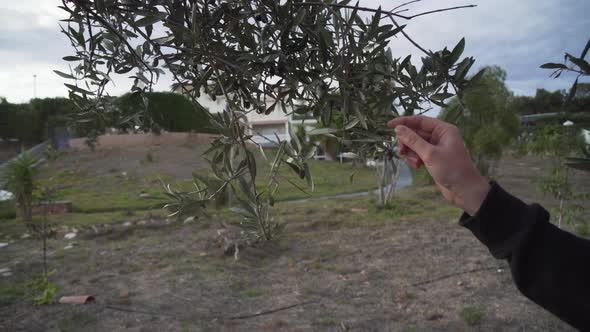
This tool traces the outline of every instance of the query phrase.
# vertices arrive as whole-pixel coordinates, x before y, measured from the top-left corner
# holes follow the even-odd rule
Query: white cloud
[[[456,6],[474,3],[479,7],[435,14],[414,19],[408,25],[407,32],[419,42],[428,48],[437,49],[446,45],[451,47],[463,37],[467,39],[466,55],[474,55],[478,66],[498,64],[508,71],[508,85],[518,94],[532,94],[538,88],[562,89],[571,86],[571,77],[555,80],[549,79],[548,72],[537,68],[544,62],[559,61],[565,51],[579,52],[588,36],[584,34],[590,24],[590,19],[585,17],[590,10],[590,1],[586,0],[478,0],[470,1],[462,0],[446,1],[424,0],[409,7],[411,11],[403,14],[415,13],[447,6]],[[66,15],[56,7],[62,3],[57,0],[27,0],[9,1],[0,1],[0,96],[5,96],[12,102],[23,102],[31,98],[33,89],[33,74],[37,75],[37,97],[65,96],[66,92],[63,79],[53,73],[53,69],[64,70],[68,66],[60,58],[73,52],[66,38],[59,32],[58,21]],[[407,42],[399,38],[392,45],[394,53],[400,56],[411,52],[418,61],[420,53]],[[111,95],[127,92],[131,85],[130,79],[116,78],[116,86],[108,88]],[[363,0],[360,5],[375,8],[381,5],[384,10],[395,7],[391,1]],[[156,90],[168,90],[171,81],[170,77],[164,77]]]

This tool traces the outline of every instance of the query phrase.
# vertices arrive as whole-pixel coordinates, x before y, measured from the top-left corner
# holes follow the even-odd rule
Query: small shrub
[[[34,304],[39,305],[51,304],[55,303],[55,295],[57,291],[57,286],[50,281],[47,277],[42,277],[31,280],[27,285],[30,291]]]
[[[28,222],[32,220],[32,213],[33,193],[35,188],[34,177],[36,173],[35,164],[37,163],[37,159],[23,151],[17,158],[9,163],[3,174],[0,174],[0,179],[4,181],[7,189],[14,194],[14,198],[17,210],[23,220]]]
[[[460,318],[469,326],[474,326],[480,323],[483,318],[485,311],[484,306],[474,305],[472,306],[467,306],[462,309],[459,313]]]

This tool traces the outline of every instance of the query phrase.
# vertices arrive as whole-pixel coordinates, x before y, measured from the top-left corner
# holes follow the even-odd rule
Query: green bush
[[[0,102],[0,138],[5,139],[18,139],[19,141],[33,143],[42,141],[48,138],[48,134],[49,128],[59,126],[68,126],[72,117],[77,111],[75,106],[69,99],[63,98],[46,98],[44,99],[33,99],[30,103],[24,104],[14,104],[6,102]]]
[[[148,106],[147,119],[145,119],[144,106],[141,96],[137,94],[126,94],[116,99],[114,105],[121,119],[133,118],[135,116],[144,118],[143,122],[152,123],[152,129],[162,129],[173,132],[187,132],[214,133],[205,109],[201,107],[195,106],[185,97],[179,94],[170,92],[153,92],[145,94],[148,101]],[[121,129],[130,129],[131,124],[120,123]]]
[[[18,157],[9,163],[3,173],[0,174],[0,178],[5,184],[7,190],[13,193],[16,206],[21,218],[25,221],[31,221],[32,215],[33,192],[35,188],[35,184],[34,180],[36,172],[35,165],[37,163],[37,159],[31,156],[27,152],[22,152]]]

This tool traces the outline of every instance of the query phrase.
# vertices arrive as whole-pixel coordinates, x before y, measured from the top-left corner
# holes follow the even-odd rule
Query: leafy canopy
[[[196,103],[200,93],[214,98],[225,96],[228,110],[211,118],[211,123],[221,134],[209,151],[213,174],[226,184],[212,191],[203,180],[196,179],[198,191],[188,200],[189,194],[169,190],[172,197],[196,208],[178,211],[200,211],[203,203],[228,188],[239,192],[243,227],[256,239],[270,239],[275,229],[268,212],[278,185],[278,168],[286,164],[313,188],[313,180],[306,162],[315,154],[315,147],[300,140],[293,134],[291,141],[278,142],[278,152],[270,162],[271,179],[266,189],[260,192],[254,185],[257,174],[256,159],[253,154],[252,130],[244,120],[246,113],[292,112],[318,119],[323,128],[313,134],[331,136],[363,155],[390,155],[394,145],[391,131],[384,129],[384,121],[402,113],[413,114],[443,103],[469,85],[467,75],[474,62],[474,58],[462,57],[465,45],[464,39],[452,48],[433,52],[422,47],[405,32],[406,23],[419,16],[460,7],[447,8],[411,15],[406,14],[408,2],[389,10],[361,7],[348,1],[256,0],[252,1],[220,0],[63,0],[62,9],[70,14],[61,29],[72,43],[75,53],[63,59],[72,63],[72,72],[56,74],[69,79],[70,98],[80,106],[86,118],[101,117],[113,109],[102,97],[112,74],[129,74],[136,81],[131,92],[141,96],[150,89],[160,75],[171,74],[177,86]],[[409,56],[395,57],[388,47],[398,36],[407,39],[424,53],[418,68]],[[335,114],[339,115],[339,124],[333,128]],[[143,96],[144,106],[149,104]],[[180,207],[178,201],[171,206]]]

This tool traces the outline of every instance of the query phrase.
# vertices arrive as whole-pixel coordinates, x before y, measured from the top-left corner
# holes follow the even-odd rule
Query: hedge
[[[147,115],[149,118],[144,120],[153,121],[159,128],[173,132],[190,132],[211,133],[215,132],[210,124],[206,109],[194,105],[184,96],[176,93],[168,92],[153,92],[145,94],[148,101],[148,110]],[[143,114],[143,103],[141,97],[137,94],[126,94],[116,99],[114,104],[122,118],[129,118],[136,114],[140,115]]]
[[[106,127],[113,127],[126,131],[133,131],[136,122],[124,120],[134,117],[140,119],[145,125],[142,129],[157,131],[161,129],[174,132],[189,132],[214,133],[208,119],[207,110],[199,106],[195,106],[185,97],[179,94],[170,92],[154,92],[145,94],[148,100],[148,113],[144,112],[142,98],[136,94],[126,94],[118,98],[113,99],[113,112],[97,121],[79,123],[73,122],[79,109],[67,98],[56,98],[34,99],[28,104],[11,104],[0,98],[0,139],[17,139],[22,142],[34,143],[41,142],[48,138],[49,127],[56,127],[69,126],[73,137],[86,137],[92,132],[100,134],[104,132]]]
[[[5,139],[18,139],[19,141],[32,143],[44,141],[47,137],[49,125],[56,126],[63,126],[67,125],[68,120],[76,111],[75,105],[66,98],[47,98],[43,99],[33,99],[30,103],[24,104],[14,104],[6,102],[0,102],[0,138]]]

